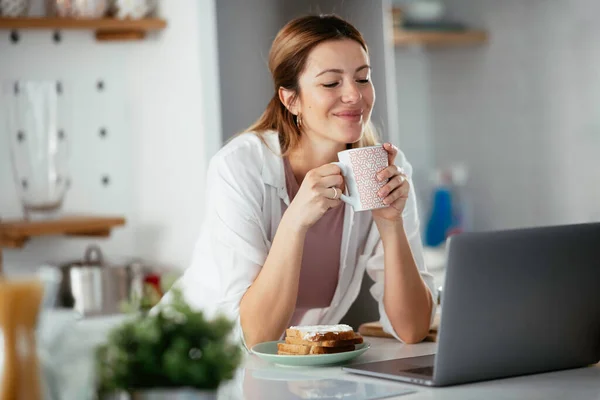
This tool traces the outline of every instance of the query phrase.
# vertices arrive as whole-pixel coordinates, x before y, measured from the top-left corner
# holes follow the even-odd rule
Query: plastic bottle
[[[425,235],[425,245],[432,247],[438,246],[445,242],[446,238],[454,223],[454,210],[452,198],[452,191],[450,185],[450,175],[445,171],[437,172],[437,181],[433,193],[433,198],[430,216],[427,223]]]

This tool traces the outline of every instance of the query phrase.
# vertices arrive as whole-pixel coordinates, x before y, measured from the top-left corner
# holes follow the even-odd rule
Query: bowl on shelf
[[[0,0],[0,16],[9,17],[17,17],[26,16],[28,13],[30,5],[30,0]]]
[[[406,3],[403,7],[404,18],[413,22],[433,22],[440,21],[444,17],[445,7],[441,0],[416,0]]]
[[[47,0],[46,5],[46,15],[67,18],[73,18],[90,19],[101,18],[105,16],[109,8],[108,0]]]

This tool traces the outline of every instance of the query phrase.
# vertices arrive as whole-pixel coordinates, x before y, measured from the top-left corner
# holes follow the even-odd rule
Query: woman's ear
[[[282,103],[292,114],[297,115],[299,111],[297,98],[296,94],[293,90],[287,89],[280,87],[278,91],[279,98]]]

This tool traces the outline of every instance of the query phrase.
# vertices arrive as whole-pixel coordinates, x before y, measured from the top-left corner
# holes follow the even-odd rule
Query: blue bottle
[[[454,220],[453,211],[452,196],[450,188],[441,182],[434,190],[431,212],[426,228],[425,237],[425,242],[426,246],[436,247],[443,243],[446,240],[448,233],[453,226]]]

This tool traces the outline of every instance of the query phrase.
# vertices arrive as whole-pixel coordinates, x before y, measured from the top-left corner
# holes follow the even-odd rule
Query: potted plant
[[[193,310],[185,301],[181,293],[174,289],[172,302],[155,313],[141,313],[114,329],[109,335],[107,343],[97,349],[96,358],[99,398],[109,398],[120,392],[117,398],[129,398],[133,400],[184,399],[216,399],[217,389],[222,381],[233,378],[235,371],[241,362],[242,352],[240,345],[230,340],[233,322],[221,316],[209,321],[201,311]]]

